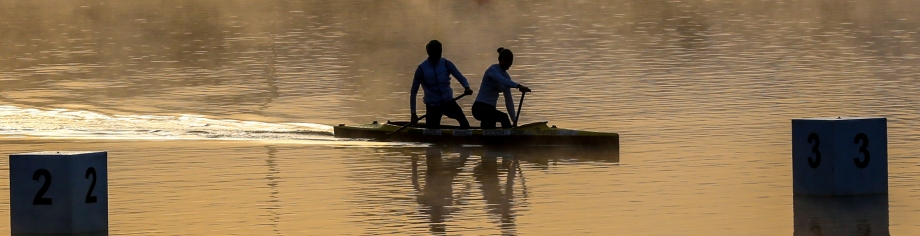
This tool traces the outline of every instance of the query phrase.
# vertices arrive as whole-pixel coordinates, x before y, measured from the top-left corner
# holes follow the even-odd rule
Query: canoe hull
[[[409,127],[387,137],[388,141],[415,142],[420,142],[440,144],[455,144],[460,145],[464,144],[490,146],[573,146],[589,148],[619,149],[618,133],[610,133],[583,131],[557,128],[547,126],[545,122],[537,122],[510,129],[461,129],[454,127],[442,129],[429,129],[418,127]],[[375,123],[371,124],[346,126],[345,124],[334,127],[334,137],[347,138],[372,139],[378,138],[396,130],[405,123],[397,122],[382,124]]]

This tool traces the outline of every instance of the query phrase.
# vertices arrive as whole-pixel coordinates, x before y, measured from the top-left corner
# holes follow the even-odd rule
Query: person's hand
[[[518,87],[519,91],[524,92],[524,93],[531,92],[531,90],[527,87],[523,85],[519,85]]]
[[[473,94],[473,90],[471,88],[467,87],[466,86],[463,94],[466,95],[471,95]]]
[[[419,120],[418,116],[416,116],[418,115],[413,113],[412,115],[411,113],[411,119],[410,123],[413,124],[417,123]]]

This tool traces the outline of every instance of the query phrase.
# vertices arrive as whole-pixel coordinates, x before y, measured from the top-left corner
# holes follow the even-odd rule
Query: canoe
[[[456,126],[450,126],[442,125],[440,129],[426,129],[424,123],[412,125],[398,132],[386,137],[386,141],[415,142],[442,144],[498,146],[573,146],[590,148],[619,149],[618,133],[597,132],[558,128],[554,125],[549,127],[546,121],[521,125],[517,127],[505,129],[500,128],[492,129],[482,129],[474,126],[468,129],[462,129]],[[375,121],[370,124],[350,125],[340,124],[334,127],[334,136],[340,138],[369,139],[375,139],[397,130],[409,122],[393,122],[379,123]]]

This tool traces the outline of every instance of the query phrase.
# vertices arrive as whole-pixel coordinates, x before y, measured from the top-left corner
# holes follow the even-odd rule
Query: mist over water
[[[914,148],[920,140],[920,90],[915,87],[920,76],[919,2],[902,0],[758,1],[743,0],[471,1],[29,1],[0,0],[0,149],[4,155],[41,150],[110,150],[110,234],[173,234],[330,235],[391,234],[672,235],[676,233],[722,235],[794,235],[889,233],[902,236],[920,230],[920,162]],[[409,120],[409,89],[415,67],[426,58],[424,44],[434,38],[444,43],[444,57],[455,63],[477,93],[484,69],[496,62],[495,48],[506,47],[516,54],[511,77],[534,90],[523,103],[521,122],[547,121],[562,128],[620,133],[620,160],[576,150],[494,150],[478,147],[440,148],[424,144],[382,143],[332,138],[332,125]],[[889,196],[862,201],[862,210],[840,213],[849,200],[792,198],[790,118],[842,116],[888,117]],[[477,125],[470,112],[473,98],[458,100],[472,124]],[[0,178],[8,173],[7,158],[0,158]],[[0,212],[7,212],[9,199],[0,197]],[[0,192],[9,190],[8,181],[0,181]],[[10,229],[0,223],[0,235]]]

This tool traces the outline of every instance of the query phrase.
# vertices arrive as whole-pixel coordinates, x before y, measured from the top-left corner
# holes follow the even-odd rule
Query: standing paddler
[[[506,72],[513,65],[513,53],[508,49],[501,47],[498,50],[498,64],[493,64],[485,71],[477,98],[472,106],[472,114],[474,118],[481,121],[481,128],[486,129],[491,128],[495,128],[496,123],[501,123],[502,128],[510,128],[512,125],[511,121],[516,115],[514,109],[514,104],[511,92],[511,88],[515,88],[524,93],[532,91],[527,87],[512,81],[510,75]],[[499,93],[503,94],[508,112],[507,114],[497,110],[496,107]]]
[[[439,128],[441,117],[445,115],[450,118],[457,120],[461,128],[470,128],[469,123],[461,108],[454,99],[451,86],[450,75],[454,76],[464,88],[464,95],[471,95],[473,93],[466,79],[451,61],[441,57],[442,51],[442,44],[436,40],[432,40],[425,46],[429,57],[418,66],[415,72],[411,90],[410,104],[411,114],[411,122],[416,123],[419,119],[416,112],[416,99],[419,87],[423,87],[424,93],[423,100],[426,106],[426,128]]]

